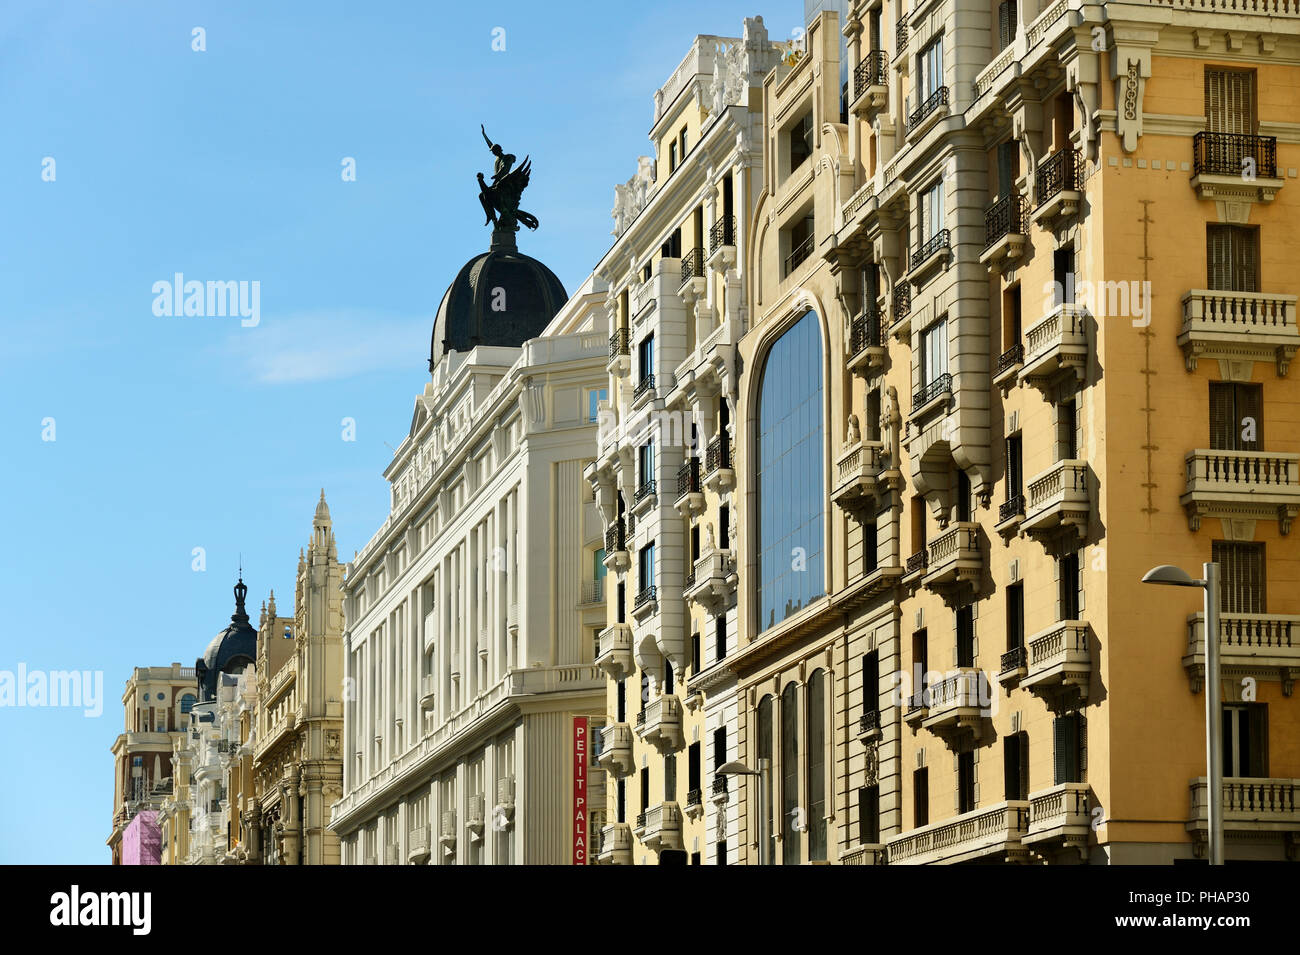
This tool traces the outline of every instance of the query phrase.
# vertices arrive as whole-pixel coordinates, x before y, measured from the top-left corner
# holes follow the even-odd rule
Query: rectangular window
[[[879,652],[874,650],[864,656],[862,662],[862,692],[863,702],[862,707],[864,715],[879,711]]]
[[[788,134],[789,138],[789,172],[794,172],[811,156],[813,147],[813,112],[810,110],[791,126]]]
[[[1220,580],[1220,612],[1230,614],[1266,614],[1266,574],[1265,547],[1264,542],[1235,542],[1213,541],[1212,546],[1212,561],[1218,564]]]
[[[639,551],[638,577],[640,586],[643,591],[655,584],[655,549],[654,544],[650,543]]]
[[[701,772],[701,743],[697,741],[690,745],[688,752],[688,793],[697,792],[702,789]]]
[[[1229,704],[1223,707],[1222,728],[1223,752],[1223,776],[1228,777],[1264,778],[1268,776],[1268,745],[1267,704]]]
[[[999,144],[996,151],[997,175],[997,194],[999,198],[1006,198],[1014,193],[1016,180],[1019,176],[1019,164],[1020,148],[1018,140],[1013,139]]]
[[[1074,400],[1066,400],[1058,403],[1056,420],[1058,432],[1057,439],[1058,460],[1073,460],[1078,458],[1079,444],[1079,427],[1080,421],[1078,403]]]
[[[1003,50],[1013,42],[1017,32],[1017,7],[1016,0],[1004,0],[998,6],[998,51]]]
[[[674,670],[671,662],[665,659],[664,664],[664,680],[662,689],[663,695],[671,695],[675,692],[674,679]]]
[[[1058,600],[1059,620],[1078,620],[1082,606],[1081,593],[1082,585],[1079,556],[1077,552],[1069,552],[1058,559]]]
[[[1206,226],[1207,270],[1207,283],[1210,290],[1255,293],[1260,292],[1259,263],[1259,231],[1257,227],[1230,225],[1210,224]]]
[[[678,151],[677,140],[669,141],[669,169],[670,175],[677,168],[678,162]]]
[[[727,653],[727,624],[725,616],[719,616],[715,618],[715,655],[717,659],[724,659]]]
[[[921,382],[923,386],[929,386],[948,371],[948,334],[946,315],[926,328],[921,334]]]
[[[717,727],[713,733],[713,760],[715,773],[723,765],[727,762],[726,755],[726,731],[725,727]]]
[[[1024,592],[1023,583],[1018,583],[1006,587],[1006,646],[1008,651],[1023,647],[1024,641]]]
[[[1021,286],[1017,284],[1005,290],[1003,297],[1003,351],[1007,350],[1016,345],[1021,343],[1022,335],[1022,309]]]
[[[1255,102],[1255,74],[1250,71],[1207,68],[1205,72],[1205,108],[1208,132],[1253,135],[1256,131]]]
[[[676,754],[669,754],[664,757],[664,792],[663,797],[665,802],[676,801],[677,797]]]
[[[717,843],[716,852],[716,865],[727,865],[727,842],[723,840]]]
[[[1054,747],[1054,785],[1084,782],[1086,739],[1086,722],[1080,712],[1073,712],[1053,718]]]
[[[1054,296],[1052,305],[1071,304],[1075,302],[1075,285],[1074,250],[1072,246],[1066,246],[1053,251]]]
[[[607,400],[608,396],[608,389],[606,388],[588,390],[588,421],[593,423],[598,420],[599,412],[598,406],[601,401]]]
[[[1004,737],[1004,787],[1005,799],[1009,801],[1027,799],[1029,791],[1028,769],[1029,765],[1029,745],[1028,734],[1024,731]]]
[[[649,808],[650,790],[650,775],[648,766],[640,769],[640,810],[643,814]]]
[[[879,810],[879,789],[878,784],[858,789],[859,833],[859,842],[864,845],[880,844]]]
[[[645,487],[655,480],[655,451],[653,441],[640,445],[638,451],[641,487]]]
[[[622,823],[626,822],[626,779],[619,779],[617,783],[616,808],[616,821]]]
[[[691,635],[691,670],[692,674],[698,674],[701,669],[701,641],[699,632],[693,632]]]
[[[1256,451],[1262,450],[1262,384],[1225,382],[1210,382],[1210,448],[1215,450]]]
[[[946,220],[944,186],[944,181],[940,180],[920,194],[918,198],[918,246],[923,245],[936,236],[945,226]]]
[[[1006,465],[1007,499],[1010,500],[1023,495],[1022,435],[1018,433],[1006,438]]]
[[[917,106],[922,105],[926,99],[943,87],[943,38],[942,34],[922,50],[918,56],[918,101]]]
[[[913,633],[913,671],[912,675],[915,696],[914,705],[922,705],[922,693],[927,687],[926,683],[928,670],[928,637],[927,630],[923,629]]]
[[[616,722],[627,722],[626,684],[624,680],[619,680],[616,685]]]
[[[958,814],[972,812],[976,807],[976,776],[975,755],[973,751],[968,751],[958,754]]]
[[[649,334],[639,343],[638,350],[640,380],[644,381],[654,374],[654,334]]]
[[[975,667],[975,635],[974,628],[973,607],[968,605],[958,609],[956,615],[957,663],[958,667]]]
[[[929,796],[928,791],[928,768],[921,768],[914,771],[913,776],[913,816],[914,828],[919,828],[928,825]]]
[[[687,141],[687,128],[683,127],[679,132],[678,141],[678,152],[679,160],[684,160],[688,152]]]

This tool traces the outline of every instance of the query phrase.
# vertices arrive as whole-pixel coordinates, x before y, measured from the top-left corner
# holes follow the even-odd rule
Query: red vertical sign
[[[573,832],[572,865],[586,865],[589,840],[587,794],[588,729],[588,717],[573,717]]]

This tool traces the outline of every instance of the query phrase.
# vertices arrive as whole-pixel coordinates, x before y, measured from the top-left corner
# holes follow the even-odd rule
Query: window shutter
[[[1207,132],[1223,132],[1225,127],[1225,121],[1223,100],[1224,96],[1225,76],[1224,71],[1207,69],[1205,73],[1205,111],[1207,119]]]
[[[1087,720],[1085,715],[1082,711],[1072,714],[1076,736],[1076,757],[1074,781],[1081,782],[1086,781],[1087,761]]]
[[[1234,391],[1232,383],[1210,382],[1210,447],[1214,450],[1228,450],[1235,449],[1235,436],[1239,433],[1233,426],[1234,413],[1233,404]]]
[[[1233,239],[1234,248],[1233,253],[1234,291],[1258,292],[1257,231],[1250,228],[1234,227],[1230,233]]]
[[[1267,724],[1267,706],[1262,704],[1248,706],[1247,712],[1249,739],[1249,775],[1256,778],[1267,777],[1269,773],[1267,741],[1268,741]]]
[[[1232,291],[1232,278],[1229,227],[1215,224],[1207,226],[1207,283],[1210,290]]]
[[[1085,595],[1083,575],[1082,571],[1086,558],[1086,552],[1080,551],[1075,553],[1074,565],[1075,569],[1076,593],[1076,618],[1081,617],[1085,609]]]
[[[1259,451],[1262,445],[1262,385],[1238,383],[1234,386],[1235,408],[1235,420],[1233,421],[1237,442],[1235,446],[1242,450]],[[1244,439],[1245,421],[1248,417],[1254,422],[1254,441]]]
[[[1027,732],[1022,731],[1017,734],[1019,742],[1019,759],[1020,781],[1019,795],[1022,799],[1027,797],[1030,791],[1029,770],[1029,736]]]
[[[1076,781],[1077,728],[1073,714],[1053,718],[1054,746],[1054,785]]]

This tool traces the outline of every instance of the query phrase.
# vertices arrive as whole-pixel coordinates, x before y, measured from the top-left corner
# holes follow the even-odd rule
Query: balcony
[[[1300,342],[1296,319],[1296,295],[1270,294],[1193,289],[1182,297],[1183,323],[1177,342],[1183,350],[1187,371],[1194,372],[1200,359],[1275,361],[1278,376],[1285,377]]]
[[[705,254],[702,248],[697,247],[686,253],[681,260],[681,279],[680,294],[688,305],[704,294],[706,289],[705,266]]]
[[[715,774],[711,786],[711,797],[715,805],[722,805],[728,802],[728,777],[721,774]]]
[[[884,865],[886,861],[886,850],[884,845],[879,843],[872,844],[861,844],[847,850],[841,854],[839,861],[841,865]]]
[[[655,852],[682,849],[682,823],[680,807],[674,802],[663,802],[646,810],[639,815],[637,826],[642,843]]]
[[[634,507],[638,507],[645,502],[652,501],[657,498],[657,488],[655,479],[651,478],[643,481],[637,488],[634,495]]]
[[[1062,534],[1074,533],[1081,537],[1086,535],[1091,513],[1091,495],[1088,463],[1082,460],[1068,459],[1057,462],[1028,481],[1028,498],[1024,517],[1020,525],[1020,531],[1041,540],[1051,540]]]
[[[632,632],[629,623],[612,623],[602,630],[599,636],[599,653],[594,663],[613,681],[620,681],[627,677],[634,669]]]
[[[657,588],[653,585],[645,587],[636,594],[633,606],[633,615],[639,622],[658,612]]]
[[[1077,619],[1058,622],[1026,639],[1027,671],[1020,681],[1020,686],[1031,691],[1045,701],[1051,709],[1062,709],[1076,706],[1087,700],[1092,670],[1088,624]]]
[[[908,280],[909,284],[918,288],[923,284],[924,276],[947,260],[947,256],[939,254],[950,250],[950,232],[947,228],[939,230],[921,245],[909,253]]]
[[[719,218],[711,228],[709,234],[709,251],[708,266],[721,271],[732,267],[736,261],[736,216],[724,216]]]
[[[908,42],[908,24],[906,18],[906,13],[900,13],[898,21],[896,25],[896,33],[895,35],[896,43],[894,55],[895,59],[901,56],[905,53]]]
[[[607,370],[616,375],[626,374],[630,366],[630,333],[628,328],[624,327],[615,330],[609,341],[609,359],[607,365]]]
[[[705,503],[701,482],[700,458],[693,456],[688,458],[677,471],[677,489],[675,507],[685,518],[703,511]]]
[[[589,606],[604,603],[604,578],[600,577],[591,580],[583,581],[580,589],[579,602],[581,606]]]
[[[924,385],[913,394],[911,416],[915,418],[927,413],[943,404],[946,405],[951,398],[952,386],[952,375],[948,373],[943,373]]]
[[[1040,163],[1035,175],[1035,191],[1037,202],[1032,219],[1040,225],[1073,215],[1078,211],[1082,193],[1082,159],[1078,149],[1071,147],[1056,152]]]
[[[1260,681],[1280,681],[1285,696],[1292,696],[1296,676],[1300,671],[1300,616],[1269,614],[1237,614],[1221,613],[1219,623],[1220,668],[1224,679],[1235,682],[1248,678]],[[1188,616],[1188,647],[1182,662],[1188,673],[1192,691],[1197,694],[1203,689],[1205,668],[1204,615],[1198,612]]]
[[[788,276],[805,261],[810,257],[815,244],[815,236],[811,231],[806,237],[794,244],[790,252],[785,258],[782,277]]]
[[[698,604],[707,611],[715,612],[723,607],[734,588],[735,568],[732,552],[715,548],[700,555],[693,565],[691,577],[684,591],[685,598]]]
[[[1026,861],[1028,852],[1021,841],[1028,830],[1029,801],[1008,801],[960,815],[950,820],[917,829],[887,840],[889,864],[950,864],[975,860],[1017,862]]]
[[[606,555],[604,559],[605,565],[608,570],[623,571],[627,569],[630,563],[630,557],[627,547],[627,540],[626,527],[623,518],[619,518],[606,529],[605,540],[605,547]]]
[[[926,96],[906,118],[906,135],[909,140],[921,135],[936,124],[941,119],[948,114],[949,92],[947,86],[942,86]]]
[[[1092,820],[1089,810],[1089,786],[1081,783],[1065,783],[1037,793],[1030,793],[1028,829],[1021,841],[1026,845],[1033,845],[1039,853],[1055,849],[1070,848],[1077,849],[1085,861],[1090,837]]]
[[[599,864],[618,865],[631,865],[633,861],[633,835],[629,823],[613,823],[603,827],[601,831],[599,852],[597,856]]]
[[[984,562],[979,540],[979,524],[974,522],[956,522],[953,527],[928,545],[928,555],[923,582],[925,586],[937,591],[959,587],[965,584],[977,584],[984,569]]]
[[[1277,169],[1276,137],[1202,131],[1193,136],[1193,175],[1190,182],[1199,199],[1241,202],[1271,202],[1284,183]]]
[[[724,434],[719,434],[709,441],[706,450],[704,477],[705,486],[716,494],[735,485],[735,477],[728,437]]]
[[[638,720],[637,733],[644,741],[652,744],[661,755],[679,750],[683,743],[682,718],[682,708],[679,698],[675,695],[662,695],[646,705]]]
[[[955,671],[926,689],[926,714],[920,725],[951,745],[964,735],[971,734],[978,738],[990,711],[992,695],[987,679],[982,670],[974,667],[960,667]]]
[[[1019,379],[1044,388],[1054,384],[1060,376],[1072,371],[1080,382],[1086,378],[1089,351],[1086,322],[1089,313],[1083,306],[1070,303],[1062,303],[1054,307],[1041,319],[1025,332],[1026,353]]]
[[[418,703],[422,711],[428,711],[434,708],[436,696],[436,678],[434,674],[426,674],[421,677],[421,694]]]
[[[846,365],[850,371],[865,373],[868,369],[883,367],[886,351],[883,325],[884,314],[870,307],[851,321]]]
[[[1223,777],[1223,826],[1225,838],[1240,837],[1256,844],[1271,837],[1284,841],[1289,858],[1294,859],[1300,839],[1300,779]],[[1197,855],[1203,855],[1208,833],[1208,784],[1206,778],[1200,777],[1190,781],[1190,813],[1186,828],[1196,841]]]
[[[1002,388],[1005,395],[1016,383],[1024,364],[1025,350],[1022,343],[1017,342],[1001,354],[994,368],[993,379],[994,385]]]
[[[653,398],[657,397],[655,375],[651,373],[642,375],[634,387],[632,398],[632,407],[636,408]]]
[[[852,111],[859,115],[869,117],[871,113],[881,109],[886,105],[888,96],[888,57],[884,50],[873,50],[865,55],[854,70]]]
[[[430,856],[429,828],[427,825],[413,828],[409,831],[407,862],[415,864],[423,864]]]
[[[636,769],[633,754],[633,741],[631,728],[627,722],[609,723],[601,729],[601,751],[596,763],[608,773],[617,779],[631,774]]]
[[[1186,490],[1179,500],[1186,510],[1190,529],[1198,531],[1203,517],[1250,519],[1277,519],[1282,535],[1288,534],[1293,520],[1300,509],[1300,454],[1197,449],[1186,454]]]
[[[1028,671],[1027,664],[1027,650],[1025,646],[1021,645],[1012,648],[1001,655],[998,679],[1000,684],[1009,689],[1018,684]]]
[[[985,245],[979,261],[996,269],[1003,268],[1023,253],[1027,235],[1027,200],[1022,196],[1012,194],[1002,198],[993,203],[985,213]]]
[[[857,724],[857,737],[865,743],[877,742],[882,736],[880,713],[878,710],[870,710],[863,713]]]
[[[891,334],[900,337],[907,334],[908,325],[904,324],[911,314],[911,285],[905,281],[901,281],[894,286],[891,296],[891,316],[892,320],[890,328]]]
[[[860,441],[842,450],[837,462],[837,479],[831,494],[832,502],[849,512],[856,515],[874,508],[877,476],[882,466],[882,443],[874,441]]]

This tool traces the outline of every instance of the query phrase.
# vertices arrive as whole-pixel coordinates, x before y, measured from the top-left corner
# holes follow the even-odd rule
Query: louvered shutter
[[[1231,227],[1220,225],[1208,225],[1207,230],[1207,283],[1210,290],[1233,291],[1231,241],[1230,243]]]
[[[1269,773],[1268,759],[1267,706],[1258,704],[1249,706],[1245,714],[1248,724],[1248,737],[1249,743],[1248,754],[1249,760],[1247,770],[1249,776],[1256,778],[1268,777]]]
[[[1215,450],[1235,450],[1235,437],[1237,432],[1234,426],[1234,415],[1233,402],[1234,390],[1232,383],[1210,382],[1210,449]]]
[[[1020,798],[1026,798],[1030,791],[1029,768],[1029,734],[1022,730],[1017,736],[1019,741],[1019,756],[1020,786],[1019,790]]]
[[[1248,135],[1255,133],[1255,77],[1251,71],[1207,69],[1205,75],[1205,106],[1208,132],[1214,133],[1241,134]]]
[[[1078,727],[1075,714],[1069,714],[1053,719],[1054,745],[1054,784],[1058,785],[1077,781],[1078,769]]]
[[[1258,292],[1257,232],[1251,228],[1233,227],[1230,234],[1232,240],[1233,290],[1244,292]]]
[[[1207,69],[1205,73],[1205,110],[1207,121],[1207,131],[1212,133],[1225,131],[1224,97],[1225,75],[1223,71]]]
[[[1262,446],[1262,385],[1238,383],[1234,386],[1235,410],[1236,447],[1241,450],[1258,451]],[[1247,418],[1253,423],[1253,435],[1247,429]],[[1247,440],[1246,435],[1250,435],[1254,440]]]
[[[1212,546],[1212,559],[1220,567],[1220,592],[1221,612],[1231,614],[1261,614],[1266,612],[1266,587],[1263,543],[1246,542],[1214,542]]]

